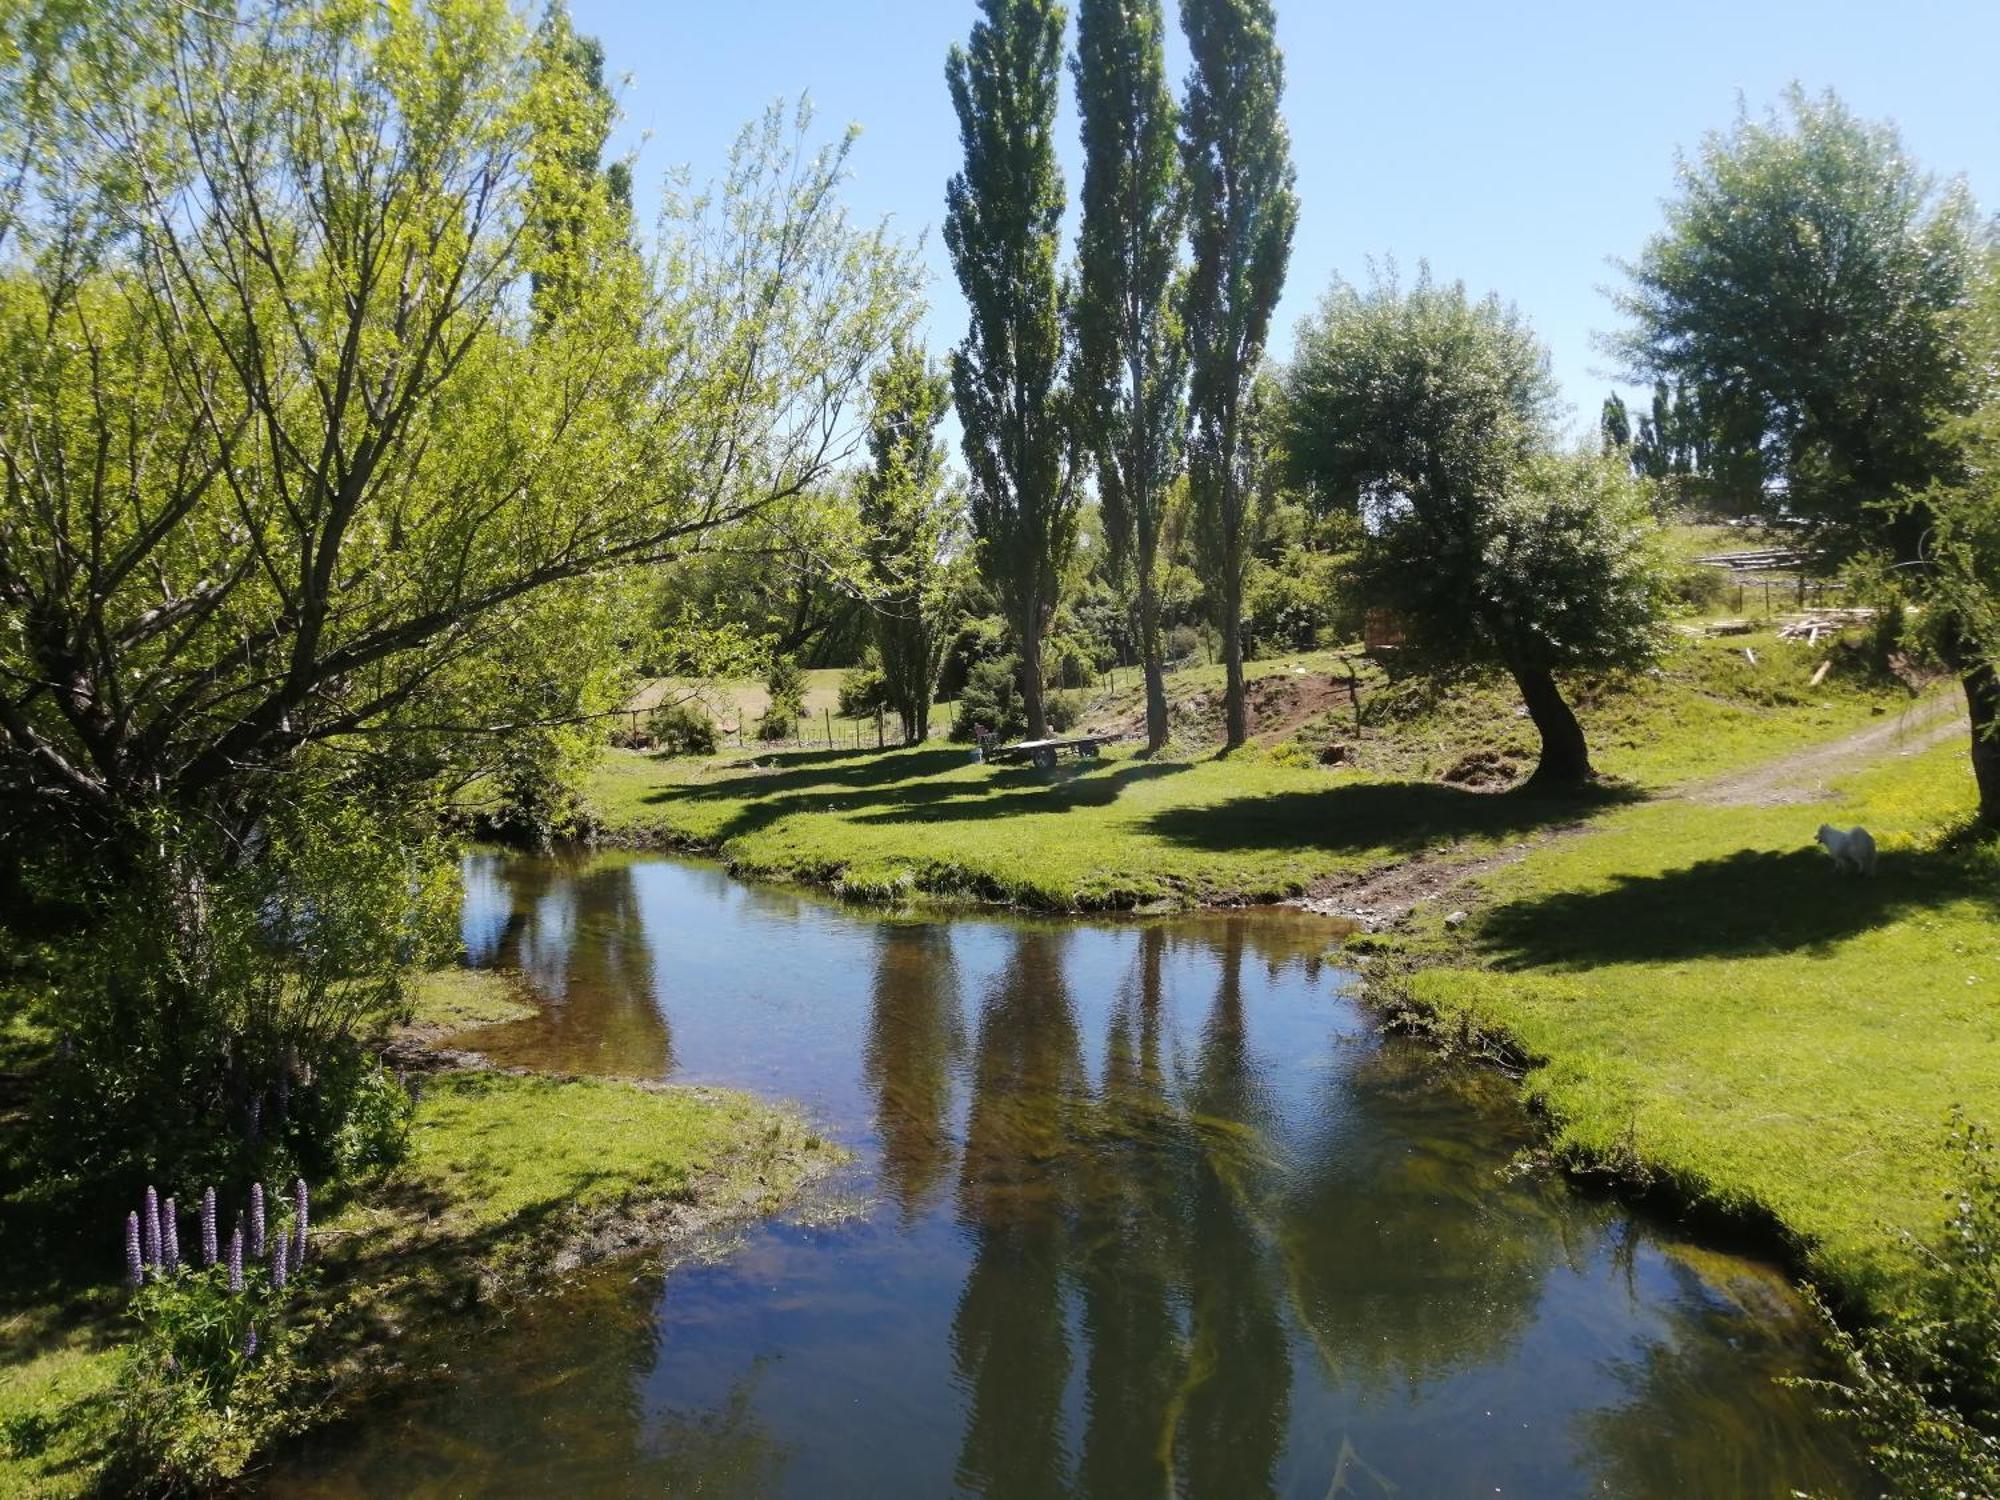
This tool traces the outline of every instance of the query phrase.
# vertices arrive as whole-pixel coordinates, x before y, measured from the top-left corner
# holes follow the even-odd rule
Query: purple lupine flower
[[[281,1122],[287,1118],[291,1091],[291,1082],[289,1071],[280,1075],[276,1090],[277,1119]]]
[[[145,1191],[142,1224],[144,1262],[149,1267],[157,1267],[160,1261],[161,1237],[158,1196],[154,1187],[149,1185]]]
[[[265,1250],[266,1226],[265,1205],[263,1185],[259,1183],[253,1183],[250,1192],[250,1230],[249,1253],[253,1259],[261,1259]]]
[[[173,1272],[179,1269],[180,1260],[178,1240],[177,1215],[174,1197],[168,1196],[161,1207],[161,1264],[163,1272]]]
[[[141,1246],[140,1217],[136,1211],[128,1212],[126,1224],[125,1249],[128,1282],[135,1288],[144,1284],[144,1263]]]
[[[254,1146],[258,1143],[260,1136],[262,1105],[262,1095],[252,1097],[247,1108],[247,1133],[250,1144]]]
[[[258,1350],[258,1337],[255,1325],[247,1327],[243,1345],[243,1355],[246,1360],[254,1359]]]
[[[423,1077],[419,1075],[410,1080],[408,1093],[413,1107],[420,1103],[423,1090]]]
[[[240,1221],[234,1230],[229,1244],[228,1263],[228,1286],[231,1293],[240,1293],[244,1287],[244,1238]]]
[[[292,1262],[291,1269],[298,1272],[303,1266],[308,1245],[309,1227],[309,1199],[307,1185],[301,1177],[295,1180],[293,1191],[294,1209]]]
[[[282,1290],[286,1284],[287,1274],[287,1244],[284,1237],[272,1240],[270,1258],[270,1277],[273,1290]]]
[[[201,1203],[201,1255],[204,1268],[212,1268],[218,1260],[217,1219],[217,1203],[215,1189],[210,1185],[204,1191]]]

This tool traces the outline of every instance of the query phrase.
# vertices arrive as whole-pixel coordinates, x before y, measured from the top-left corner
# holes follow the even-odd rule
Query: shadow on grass
[[[1642,794],[1629,788],[1602,785],[1571,794],[1524,787],[1501,793],[1479,793],[1430,782],[1358,782],[1337,784],[1324,789],[1238,797],[1212,805],[1165,808],[1147,820],[1148,830],[1186,847],[1217,853],[1250,850],[1379,850],[1406,856],[1434,844],[1470,836],[1504,838],[1571,823],[1621,803],[1642,799]]]
[[[1109,806],[1130,785],[1184,772],[1189,765],[1128,760],[1088,762],[1047,772],[1030,766],[993,767],[981,782],[927,780],[967,763],[963,751],[926,750],[901,753],[805,752],[771,758],[774,770],[702,783],[664,787],[646,795],[647,803],[745,803],[715,834],[724,841],[764,828],[798,812],[857,814],[855,821],[882,824],[979,821],[1022,813]]]
[[[1817,950],[1920,910],[1969,899],[1984,901],[2000,917],[2000,899],[1987,868],[1950,854],[1886,854],[1874,879],[1837,875],[1824,853],[1811,847],[1784,851],[1746,850],[1654,876],[1619,876],[1608,890],[1554,893],[1508,905],[1493,913],[1479,934],[1502,968],[1543,967],[1577,969],[1605,964],[1743,957]]]

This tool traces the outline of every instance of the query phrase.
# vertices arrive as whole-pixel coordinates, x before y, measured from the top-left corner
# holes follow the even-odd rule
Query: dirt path
[[[1710,805],[1781,805],[1821,800],[1831,795],[1831,783],[1845,774],[1891,756],[1914,754],[1969,731],[1965,713],[1955,694],[1942,690],[1903,712],[1844,737],[1783,755],[1749,768],[1659,794],[1653,801],[1687,801]],[[1504,850],[1476,857],[1421,856],[1356,876],[1332,877],[1292,904],[1374,930],[1395,924],[1422,902],[1443,897],[1485,875],[1519,862],[1549,843],[1588,831],[1590,818],[1550,828]]]
[[[1782,756],[1743,771],[1697,784],[1672,795],[1708,805],[1779,805],[1822,800],[1830,795],[1830,783],[1842,775],[1892,755],[1913,754],[1970,731],[1962,703],[1954,693],[1942,692],[1918,702],[1909,709],[1844,738]]]

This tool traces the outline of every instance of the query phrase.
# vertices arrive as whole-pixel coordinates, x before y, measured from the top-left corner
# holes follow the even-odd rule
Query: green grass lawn
[[[1474,748],[1493,749],[1531,768],[1533,733],[1503,687],[1478,687],[1396,705],[1358,743],[1359,770],[1315,765],[1315,746],[1336,736],[1337,725],[1306,721],[1278,743],[1224,758],[1204,751],[1143,760],[1127,745],[1095,765],[1065,762],[1054,771],[972,764],[966,748],[940,744],[893,752],[770,752],[698,761],[610,751],[587,791],[598,822],[623,838],[653,838],[718,852],[742,873],[808,880],[877,899],[919,892],[1062,910],[1283,898],[1318,881],[1447,845],[1483,850],[1583,816],[1610,801],[1743,766],[1851,730],[1912,702],[1902,685],[1837,671],[1815,688],[1809,679],[1826,655],[1764,641],[1753,666],[1739,644],[1685,646],[1659,674],[1572,685],[1600,767],[1626,784],[1582,801],[1518,792],[1487,794],[1429,780]],[[1320,653],[1262,664],[1289,692],[1317,678],[1323,696],[1332,656]],[[1195,667],[1173,679],[1177,696],[1201,692],[1220,670]]]
[[[1896,1231],[1932,1234],[1941,1221],[1948,1165],[1943,1148],[1947,1111],[1962,1104],[1974,1120],[2000,1126],[2000,851],[1938,840],[1972,805],[1963,745],[1954,742],[1853,775],[1833,802],[1744,807],[1671,801],[1616,811],[1584,835],[1553,844],[1486,879],[1462,950],[1406,978],[1410,997],[1443,1021],[1502,1035],[1534,1062],[1525,1089],[1551,1116],[1560,1148],[1574,1157],[1660,1178],[1686,1198],[1779,1224],[1819,1280],[1866,1305],[1893,1303],[1908,1251]],[[1867,825],[1883,849],[1876,879],[1840,878],[1811,840],[1820,822]]]

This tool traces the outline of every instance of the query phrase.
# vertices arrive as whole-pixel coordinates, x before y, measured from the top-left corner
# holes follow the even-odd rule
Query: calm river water
[[[1269,912],[1115,924],[1058,924],[979,916],[896,918],[731,879],[714,867],[662,858],[478,856],[467,861],[464,938],[473,963],[519,971],[542,1002],[539,1018],[481,1032],[468,1042],[502,1063],[732,1085],[798,1101],[857,1157],[834,1192],[866,1204],[855,1216],[811,1214],[751,1231],[729,1257],[664,1273],[649,1262],[615,1264],[467,1333],[449,1353],[454,1374],[319,1442],[272,1477],[271,1492],[291,1496],[1303,1497],[1719,1497],[1857,1493],[1845,1446],[1778,1377],[1810,1366],[1808,1326],[1779,1275],[1514,1165],[1533,1132],[1500,1078],[1435,1066],[1416,1045],[1379,1036],[1324,953],[1331,931],[1321,918]]]

